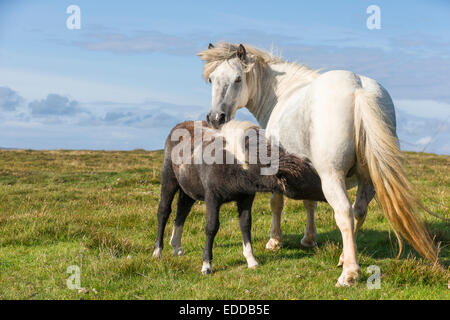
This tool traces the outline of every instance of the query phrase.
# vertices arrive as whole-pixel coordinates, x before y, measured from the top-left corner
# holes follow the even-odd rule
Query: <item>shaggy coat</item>
[[[182,152],[174,155],[174,148],[183,141],[183,137],[173,142],[171,137],[175,130],[183,130],[189,133],[192,160],[198,150],[194,142],[194,121],[188,121],[179,124],[174,127],[166,141],[161,180],[161,199],[158,210],[158,233],[154,248],[154,257],[160,257],[163,246],[163,236],[166,223],[171,211],[171,205],[175,194],[179,191],[177,212],[171,242],[175,255],[183,254],[181,247],[181,234],[185,220],[196,200],[206,201],[206,243],[203,255],[203,266],[202,271],[205,275],[211,272],[212,251],[213,241],[219,227],[219,213],[220,207],[223,203],[233,201],[237,203],[240,220],[240,226],[243,237],[244,253],[249,267],[254,267],[258,264],[254,258],[251,246],[251,209],[254,197],[256,192],[273,192],[282,193],[291,198],[325,201],[321,186],[320,179],[307,160],[287,153],[280,148],[278,160],[278,172],[273,175],[261,175],[261,168],[265,167],[259,161],[255,164],[248,163],[248,159],[239,163],[236,149],[230,148],[232,135],[240,128],[244,134],[247,130],[257,130],[257,139],[265,139],[262,130],[254,125],[247,122],[230,121],[220,131],[208,127],[206,122],[202,122],[202,151],[219,137],[224,140],[224,147],[219,150],[223,153],[223,159],[230,157],[234,159],[233,164],[207,164],[203,161],[199,164],[180,163],[175,157],[183,157]],[[245,139],[244,154],[248,154],[249,148],[249,139]],[[266,153],[270,155],[270,145],[266,144]]]

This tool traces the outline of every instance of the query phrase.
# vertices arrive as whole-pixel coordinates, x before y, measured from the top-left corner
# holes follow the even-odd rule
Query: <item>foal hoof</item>
[[[206,270],[202,270],[202,274],[204,275],[208,275],[211,274],[212,270],[211,272],[211,269],[204,269]]]
[[[184,255],[184,252],[182,248],[180,247],[178,248],[174,248],[173,251],[173,255],[176,256],[180,256]]]
[[[266,249],[274,251],[280,249],[281,245],[281,241],[277,239],[273,238],[272,238],[267,242],[266,247]]]
[[[253,261],[248,262],[248,268],[251,269],[256,269],[258,266],[258,262],[255,260]]]
[[[317,246],[317,245],[316,241],[309,239],[310,238],[303,237],[301,241],[301,245],[304,247],[308,248],[312,248],[316,246]]]
[[[155,250],[154,248],[153,254],[154,255],[152,255],[154,259],[158,259],[161,258],[161,248],[156,248]]]
[[[211,263],[205,262],[204,261],[201,271],[203,275],[207,275],[211,274],[212,270],[212,268]]]

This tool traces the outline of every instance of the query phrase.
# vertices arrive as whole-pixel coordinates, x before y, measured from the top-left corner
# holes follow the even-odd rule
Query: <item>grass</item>
[[[173,257],[168,243],[171,227],[166,228],[165,247],[162,260],[156,261],[151,258],[152,248],[156,233],[156,209],[159,202],[161,151],[150,152],[139,150],[129,152],[0,150],[0,298],[5,299],[449,299],[450,230],[447,223],[428,215],[429,226],[442,246],[441,257],[444,269],[434,268],[418,257],[408,247],[400,259],[395,259],[397,248],[396,241],[376,201],[371,202],[367,220],[358,236],[359,259],[363,273],[362,278],[354,288],[334,288],[341,270],[336,267],[342,244],[330,206],[320,203],[317,211],[318,247],[314,249],[301,248],[300,242],[305,224],[305,211],[298,201],[287,200],[283,217],[284,244],[281,250],[274,252],[264,250],[271,224],[271,215],[268,194],[257,194],[253,212],[253,239],[255,255],[261,265],[255,270],[248,270],[242,253],[241,238],[235,205],[227,204],[221,210],[221,226],[215,244],[212,276],[201,276],[201,253],[204,241],[204,203],[196,203],[186,223],[183,241],[185,256]],[[426,206],[439,214],[448,216],[450,197],[450,157],[419,153],[406,153],[408,172]],[[81,286],[89,291],[69,290],[66,285],[67,269],[70,265],[78,265],[81,270]],[[375,264],[381,268],[381,290],[369,290],[366,285],[368,266]],[[355,189],[349,195],[354,199]]]

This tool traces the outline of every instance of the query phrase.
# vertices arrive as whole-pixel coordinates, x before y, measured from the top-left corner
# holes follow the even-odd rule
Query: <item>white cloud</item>
[[[150,99],[159,100],[172,101],[177,100],[175,96],[152,91],[151,89],[130,87],[108,83],[101,83],[69,76],[64,76],[47,73],[25,71],[20,69],[4,68],[0,67],[1,81],[0,86],[7,85],[17,91],[26,98],[31,100],[42,99],[42,97],[50,93],[54,93],[65,96],[74,96],[80,101],[103,101],[107,100],[120,101],[127,103],[136,103]],[[8,84],[4,83],[7,78]]]
[[[23,103],[24,99],[13,90],[12,90],[8,87],[0,87],[0,109],[2,109],[6,111],[15,111],[17,108],[19,106]]]

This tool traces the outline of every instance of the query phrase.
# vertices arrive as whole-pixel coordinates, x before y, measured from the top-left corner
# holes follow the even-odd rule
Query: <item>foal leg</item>
[[[284,204],[284,198],[282,194],[274,193],[273,192],[270,202],[272,213],[272,225],[270,239],[266,245],[266,249],[272,250],[276,250],[280,248],[281,242],[282,233],[281,228],[281,216]]]
[[[375,191],[371,183],[364,180],[360,180],[358,184],[357,194],[355,201],[353,205],[354,219],[354,228],[355,240],[358,231],[362,226],[365,220],[367,213],[368,209],[368,205],[375,195]],[[338,263],[338,267],[342,266],[344,262],[344,253],[342,252]]]
[[[206,224],[205,228],[206,240],[206,244],[203,253],[203,265],[201,271],[204,275],[210,274],[212,270],[212,262],[213,256],[212,251],[214,239],[218,231],[220,225],[219,218],[219,212],[221,203],[211,195],[207,195],[205,198],[206,206]]]
[[[254,199],[254,195],[245,197],[237,201],[237,205],[239,214],[240,222],[240,227],[243,239],[243,254],[246,259],[248,264],[248,268],[255,268],[259,265],[254,256],[251,241],[251,226],[252,222],[251,211],[252,204]]]
[[[335,286],[350,286],[354,284],[360,275],[360,268],[358,264],[356,253],[356,244],[354,230],[353,209],[346,193],[345,181],[345,177],[337,173],[333,173],[321,176],[323,191],[326,199],[334,210],[336,223],[340,230],[342,235],[344,259],[343,264],[343,270]]]
[[[301,243],[302,246],[310,248],[314,247],[317,245],[316,240],[315,242],[317,231],[316,233],[315,218],[315,210],[317,207],[317,201],[305,200],[303,202],[306,210],[307,215],[307,219],[304,237],[302,238]]]
[[[153,258],[160,258],[163,247],[163,243],[164,231],[167,221],[171,212],[171,207],[173,199],[179,187],[179,186],[172,170],[164,170],[161,179],[161,199],[158,208],[157,216],[158,218],[158,228],[157,237],[154,245]]]
[[[172,236],[170,242],[173,249],[173,255],[180,256],[184,254],[181,245],[181,240],[184,224],[187,217],[192,207],[195,202],[195,200],[189,197],[184,191],[180,189],[178,199],[177,209],[177,213],[174,224],[172,232]]]

